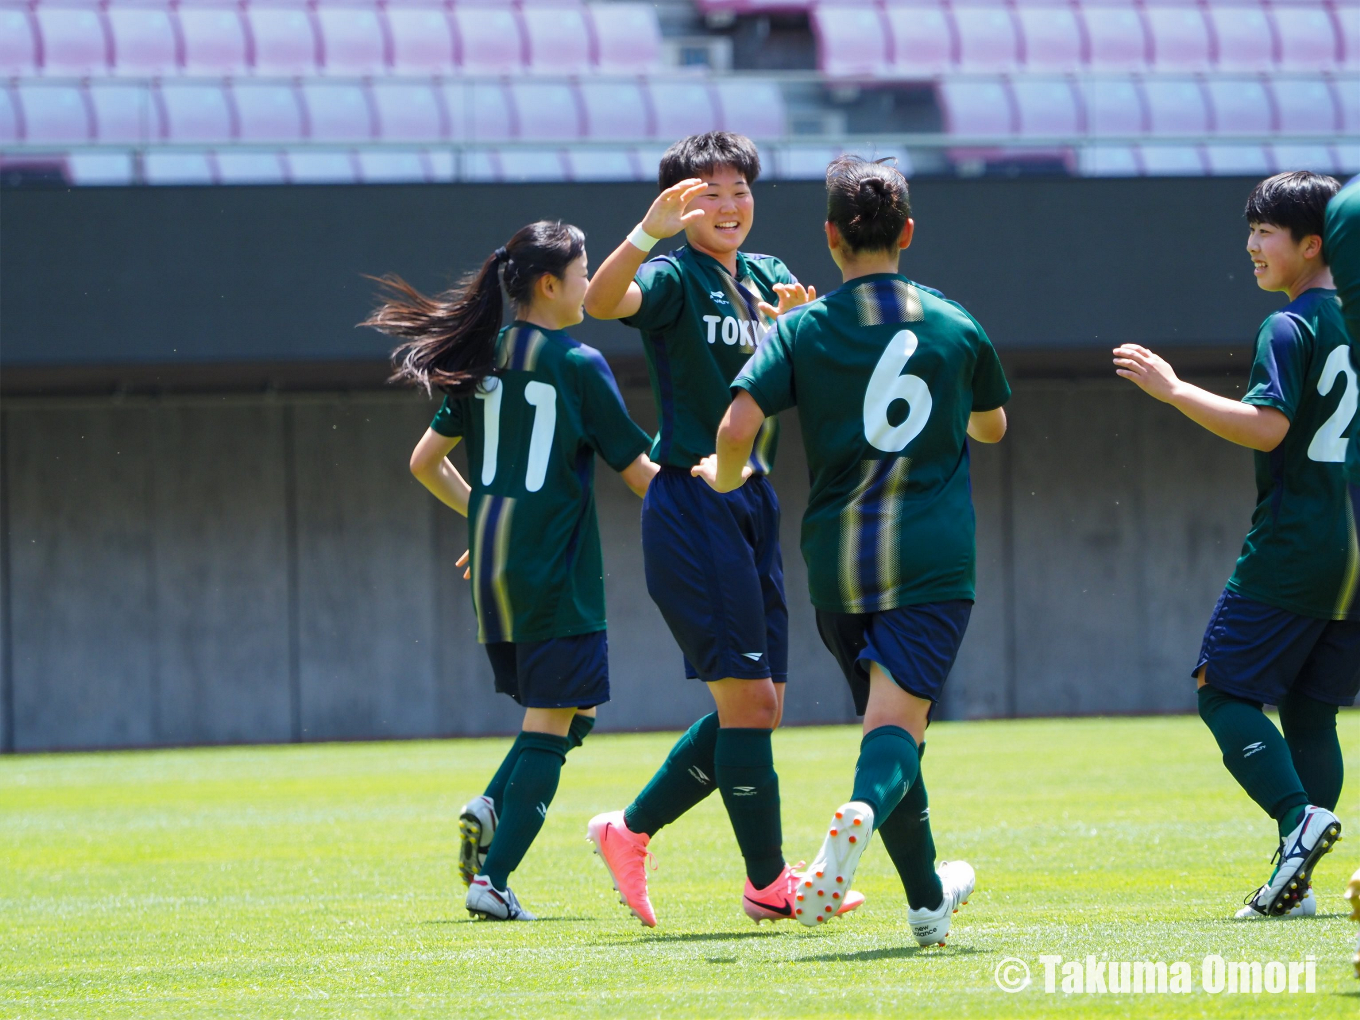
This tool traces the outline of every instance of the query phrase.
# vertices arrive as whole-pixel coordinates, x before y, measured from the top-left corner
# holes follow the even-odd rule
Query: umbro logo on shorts
[[[546,819],[546,815],[547,811],[546,805],[540,802],[536,807],[538,812],[542,818]]]
[[[763,653],[757,652],[751,652],[749,653],[741,653],[743,657],[750,659],[752,661],[758,661],[763,655]]]
[[[1243,758],[1248,757],[1256,753],[1266,749],[1265,744],[1260,741],[1247,745],[1243,749]]]
[[[691,766],[688,771],[691,776],[698,782],[703,785],[709,785],[711,782],[710,778],[697,766]]]
[[[734,796],[751,796],[756,794],[757,792],[756,788],[751,786],[736,786],[731,789]]]

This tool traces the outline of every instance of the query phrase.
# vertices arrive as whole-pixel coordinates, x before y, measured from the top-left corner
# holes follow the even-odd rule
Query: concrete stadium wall
[[[5,750],[488,734],[514,730],[519,713],[508,699],[494,695],[484,655],[476,644],[467,588],[452,563],[465,546],[466,523],[426,494],[406,471],[406,460],[433,407],[408,393],[7,399],[0,422],[1,635],[0,730]],[[1249,454],[1214,439],[1167,408],[1117,382],[1018,381],[1008,437],[1000,446],[975,448],[973,465],[980,552],[978,603],[941,712],[946,717],[1183,711],[1194,707],[1189,674],[1208,613],[1234,561],[1254,499]],[[699,684],[682,678],[680,656],[644,588],[637,501],[606,468],[598,472],[609,603],[613,702],[601,713],[604,730],[684,726],[711,703]],[[815,633],[797,541],[807,479],[795,418],[788,421],[775,478],[784,508],[783,536],[792,620],[791,676],[786,717],[790,723],[848,721],[853,712],[843,683]],[[630,408],[646,428],[653,422],[650,393],[626,384]]]

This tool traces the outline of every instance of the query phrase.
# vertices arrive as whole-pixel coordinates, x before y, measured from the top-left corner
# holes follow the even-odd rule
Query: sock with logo
[[[1296,770],[1286,740],[1263,712],[1259,703],[1248,701],[1220,691],[1207,684],[1198,689],[1199,713],[1220,746],[1225,766],[1250,797],[1277,822],[1281,838],[1288,834],[1298,823],[1309,800]]]
[[[936,852],[930,825],[928,797],[923,775],[919,774],[905,795],[889,815],[876,825],[876,831],[898,872],[911,907],[915,909],[937,909],[943,901],[943,888],[935,869]],[[918,751],[918,757],[924,754],[924,741]]]
[[[498,803],[499,821],[482,872],[496,889],[504,890],[510,873],[519,865],[541,828],[558,786],[561,769],[570,746],[569,738],[538,732],[524,732],[520,734],[521,750],[504,792],[503,806]]]
[[[700,719],[677,741],[662,766],[624,812],[625,824],[630,831],[651,836],[698,804],[716,789],[714,755],[719,727],[716,711]]]
[[[1292,690],[1281,699],[1278,709],[1281,726],[1296,771],[1311,804],[1333,811],[1339,800],[1344,778],[1344,761],[1337,734],[1337,720],[1338,706],[1322,702]]]
[[[851,800],[866,803],[874,810],[875,820],[888,817],[917,778],[919,771],[919,758],[915,741],[906,730],[896,726],[887,725],[875,728],[863,736],[855,773]]]
[[[782,835],[778,778],[773,765],[772,750],[772,731],[767,729],[720,727],[717,734],[714,758],[717,785],[722,795],[733,830],[745,861],[748,878],[757,890],[769,886],[781,873],[785,865],[782,853]]]

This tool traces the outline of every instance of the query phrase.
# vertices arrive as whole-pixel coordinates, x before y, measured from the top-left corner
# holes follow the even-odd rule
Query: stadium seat
[[[631,153],[622,149],[570,149],[565,154],[568,179],[575,181],[618,181],[639,179],[638,167]]]
[[[93,135],[90,113],[83,91],[76,85],[45,84],[34,81],[19,81],[14,89],[21,115],[19,120],[24,142],[45,144],[79,144],[88,142]]]
[[[1137,176],[1142,172],[1136,149],[1131,146],[1109,145],[1086,146],[1078,151],[1078,174],[1085,177],[1126,177]]]
[[[1210,174],[1226,176],[1263,176],[1271,173],[1271,160],[1264,146],[1245,144],[1210,144],[1205,146],[1205,156]]]
[[[831,161],[841,154],[840,148],[831,146],[807,145],[791,145],[778,148],[775,153],[773,176],[788,180],[824,180],[827,168]]]
[[[214,153],[218,182],[225,185],[253,185],[286,183],[287,177],[281,154],[273,152],[219,150]]]
[[[670,140],[717,129],[718,121],[710,89],[705,83],[696,81],[652,81],[648,84],[653,114],[653,137]]]
[[[870,76],[884,74],[888,65],[887,30],[878,7],[858,4],[844,6],[824,4],[813,9],[811,19],[812,29],[817,42],[819,69],[828,76]]]
[[[316,25],[320,29],[322,65],[327,75],[358,76],[381,74],[387,69],[386,34],[376,6],[371,3],[357,4],[323,3],[316,5]]]
[[[1350,175],[1360,173],[1360,144],[1340,143],[1332,147],[1337,159],[1337,168],[1342,173]]]
[[[890,73],[895,77],[929,79],[952,70],[956,48],[953,24],[937,3],[923,2],[909,5],[891,4],[884,9],[891,44]],[[828,17],[834,17],[834,11],[828,8]]]
[[[1339,128],[1339,121],[1332,91],[1327,82],[1319,78],[1281,78],[1271,83],[1278,118],[1277,129],[1281,134],[1331,134]]]
[[[375,81],[371,86],[370,92],[378,124],[378,137],[386,141],[407,141],[434,142],[447,136],[448,129],[444,114],[433,87],[428,82],[396,81]]]
[[[582,135],[580,106],[574,90],[569,84],[558,82],[521,82],[512,82],[508,87],[514,110],[518,138],[529,140],[576,140]]]
[[[715,89],[723,129],[761,140],[782,138],[787,130],[785,106],[782,89],[775,81],[749,82],[730,80],[716,82]]]
[[[484,82],[463,83],[446,81],[441,87],[452,138],[479,141],[509,141],[517,136],[514,115],[506,89],[498,83]]]
[[[159,128],[151,89],[142,84],[106,80],[90,82],[86,91],[93,117],[95,140],[105,143],[144,144],[154,139]]]
[[[6,4],[0,7],[0,78],[32,76],[38,72],[38,45],[35,22],[26,5]]]
[[[306,7],[252,5],[246,13],[253,42],[253,70],[258,75],[284,76],[314,74],[318,69],[319,42],[316,35],[312,16]]]
[[[87,151],[69,153],[66,160],[70,183],[80,186],[124,186],[134,184],[133,161],[129,152]]]
[[[164,82],[156,90],[157,106],[160,114],[157,135],[162,140],[179,143],[209,143],[229,141],[234,135],[232,109],[223,87],[216,83]]]
[[[1343,51],[1343,65],[1351,71],[1360,71],[1360,3],[1346,3],[1334,6],[1333,11],[1340,31]]]
[[[1221,71],[1243,71],[1266,72],[1274,68],[1275,35],[1273,23],[1261,5],[1251,0],[1215,0],[1207,9],[1207,16],[1216,44],[1215,67]]]
[[[1342,133],[1353,137],[1360,136],[1360,77],[1342,77],[1334,80],[1335,94],[1338,101]]]
[[[1127,79],[1106,79],[1096,78],[1085,80],[1081,85],[1082,100],[1087,134],[1094,136],[1132,136],[1146,132],[1147,120],[1143,99],[1134,83]]]
[[[1208,131],[1210,122],[1203,89],[1197,80],[1185,78],[1149,78],[1142,83],[1148,116],[1149,131],[1153,136],[1162,137],[1182,135],[1204,136]]]
[[[1088,66],[1096,71],[1137,70],[1146,67],[1148,48],[1143,19],[1136,8],[1128,4],[1113,2],[1104,3],[1099,0],[1089,0],[1081,6],[1088,39]]]
[[[1084,127],[1077,95],[1070,80],[1066,78],[1026,77],[1012,80],[1011,89],[1016,105],[1019,133],[1025,136],[1074,136],[1082,133]]]
[[[479,4],[461,4],[454,9],[453,16],[458,35],[461,68],[465,73],[506,74],[519,72],[524,69],[523,45],[519,20],[511,8]]]
[[[93,6],[60,6],[44,4],[35,11],[40,33],[43,73],[49,76],[79,77],[107,73],[110,47],[101,13]]]
[[[146,183],[157,185],[210,185],[216,183],[215,163],[207,152],[183,152],[152,149],[143,156],[143,175]]]
[[[591,70],[591,49],[590,34],[585,12],[578,0],[534,0],[521,6],[520,11],[525,37],[528,66],[531,72],[553,74],[579,74]]]
[[[231,76],[243,74],[249,70],[247,29],[241,13],[234,5],[202,6],[196,3],[192,6],[182,5],[178,8],[178,18],[183,46],[183,68],[186,75],[208,75]]]
[[[388,6],[386,16],[391,42],[393,72],[404,75],[417,74],[439,75],[447,74],[455,69],[455,41],[448,15],[441,7]]]
[[[357,157],[359,179],[364,183],[423,183],[434,179],[425,153],[417,151],[385,150],[366,150],[358,152]]]
[[[10,88],[0,85],[0,143],[13,143],[21,140],[21,125],[16,103]]]
[[[1258,78],[1220,77],[1205,78],[1204,87],[1208,96],[1214,134],[1225,135],[1267,134],[1274,131],[1273,102],[1262,80]]]
[[[962,1],[953,4],[953,14],[958,40],[958,65],[961,70],[982,73],[999,73],[1013,70],[1019,60],[1019,42],[1014,18],[1007,7],[984,0]]]
[[[299,141],[304,138],[304,123],[303,112],[296,89],[291,85],[245,81],[234,83],[232,87],[232,98],[237,117],[239,140],[247,142],[286,142]]]
[[[1082,32],[1073,8],[1064,2],[1041,5],[1027,3],[1016,6],[1015,15],[1020,25],[1025,66],[1029,71],[1074,72],[1081,70],[1084,60]]]
[[[1315,73],[1334,68],[1337,62],[1340,39],[1338,28],[1327,7],[1320,3],[1291,2],[1274,4],[1273,11],[1278,43],[1278,67],[1283,70]]]
[[[305,150],[290,150],[283,155],[289,183],[298,184],[352,184],[358,181],[358,166],[353,154],[343,151]]]
[[[112,44],[112,66],[116,74],[135,77],[151,77],[178,73],[180,63],[177,36],[168,8],[162,7],[115,5],[108,6],[106,13]]]
[[[567,177],[567,168],[562,153],[554,150],[510,149],[506,150],[476,150],[467,152],[464,157],[463,178],[472,181],[522,182],[543,181],[560,181]]]
[[[635,3],[604,3],[586,5],[586,11],[594,32],[596,68],[602,73],[633,73],[657,69],[661,61],[661,35],[655,8],[649,4]]]
[[[363,87],[356,84],[329,83],[317,81],[303,81],[301,87],[304,109],[307,115],[307,137],[313,141],[332,142],[360,142],[372,140],[377,135],[372,108]]]
[[[1279,142],[1270,146],[1274,173],[1305,170],[1326,174],[1332,174],[1338,170],[1336,155],[1330,146],[1314,143],[1300,144]]]
[[[584,133],[586,137],[599,140],[633,140],[648,137],[652,134],[647,102],[640,86],[633,82],[603,81],[585,81],[580,84],[580,94],[585,118]]]
[[[950,134],[988,136],[1013,134],[1016,129],[1016,120],[1009,90],[1005,82],[1000,80],[947,80],[938,85],[940,102],[946,130]]]
[[[1138,151],[1142,172],[1150,176],[1181,176],[1192,177],[1205,175],[1208,169],[1202,152],[1198,147],[1183,145],[1153,145],[1142,145]]]
[[[1207,22],[1201,9],[1194,5],[1161,1],[1144,5],[1144,16],[1151,42],[1152,65],[1159,71],[1184,72],[1203,72],[1210,69],[1211,39]]]

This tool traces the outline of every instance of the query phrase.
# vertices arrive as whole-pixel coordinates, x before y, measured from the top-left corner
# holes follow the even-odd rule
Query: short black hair
[[[724,131],[714,131],[687,137],[674,143],[665,152],[660,161],[658,173],[659,190],[664,190],[686,179],[704,176],[718,167],[729,166],[740,172],[748,184],[754,184],[762,169],[756,145],[746,136]]]
[[[853,252],[896,250],[900,236],[911,213],[908,182],[899,170],[884,160],[868,161],[855,155],[841,155],[829,165],[826,173],[827,217]]]
[[[1294,171],[1275,175],[1260,182],[1251,193],[1245,208],[1245,217],[1250,224],[1265,224],[1288,229],[1296,243],[1311,235],[1322,235],[1324,231],[1325,211],[1330,200],[1340,189],[1340,183],[1332,177],[1305,171]]]

